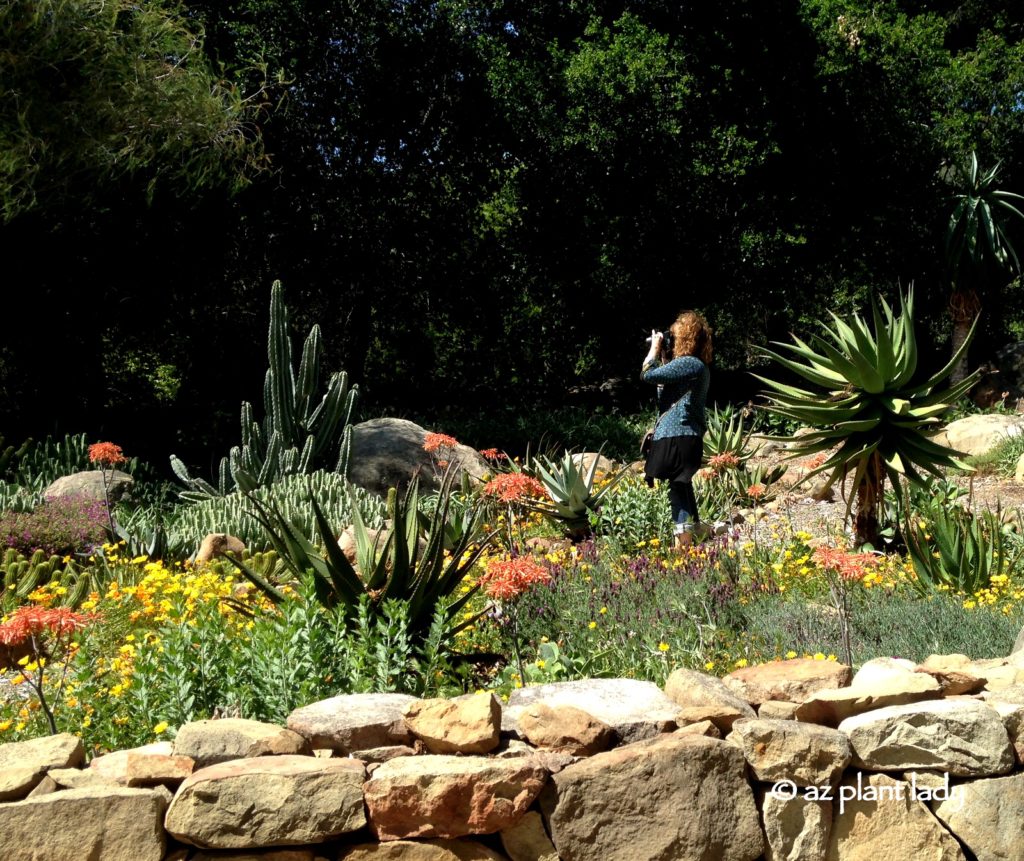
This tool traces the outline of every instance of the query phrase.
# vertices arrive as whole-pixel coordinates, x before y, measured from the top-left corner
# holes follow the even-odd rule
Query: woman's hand
[[[651,330],[650,347],[649,351],[645,359],[645,363],[652,361],[659,356],[663,339],[663,334],[656,330]]]

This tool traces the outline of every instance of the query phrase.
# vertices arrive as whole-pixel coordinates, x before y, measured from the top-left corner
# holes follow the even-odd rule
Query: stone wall
[[[421,700],[397,694],[341,696],[295,710],[284,727],[237,719],[200,721],[181,727],[173,741],[97,757],[86,765],[81,742],[70,734],[0,746],[0,858],[9,861],[143,861],[402,859],[548,861],[679,859],[698,861],[899,861],[1024,859],[1024,658],[1016,654],[1005,660],[971,661],[963,656],[932,657],[922,665],[882,657],[856,672],[833,662],[797,659],[738,670],[723,680],[683,669],[673,672],[663,690],[650,683],[618,679],[569,682],[517,690],[506,705],[487,693],[448,700]]]

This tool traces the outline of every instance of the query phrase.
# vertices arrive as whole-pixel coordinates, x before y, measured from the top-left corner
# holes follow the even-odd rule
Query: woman
[[[704,317],[695,311],[683,311],[669,329],[671,335],[670,350],[662,350],[664,339],[660,332],[652,331],[650,350],[642,366],[641,379],[658,385],[658,418],[645,466],[648,483],[653,486],[653,479],[668,480],[676,549],[681,550],[692,544],[698,519],[698,507],[691,480],[701,466],[705,425],[705,406],[710,377],[709,367],[712,356],[712,332]]]

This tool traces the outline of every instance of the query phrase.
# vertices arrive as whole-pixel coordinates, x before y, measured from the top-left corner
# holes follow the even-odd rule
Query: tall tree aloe
[[[770,389],[768,410],[811,427],[808,434],[792,438],[791,459],[836,450],[809,475],[827,472],[829,485],[853,473],[847,514],[856,499],[855,533],[858,544],[878,544],[879,512],[887,477],[896,486],[903,477],[914,483],[923,483],[922,471],[939,476],[944,468],[966,468],[955,451],[931,439],[944,414],[977,381],[977,372],[947,389],[938,389],[969,345],[975,326],[946,366],[923,382],[913,383],[919,361],[913,325],[913,290],[901,299],[902,312],[897,318],[884,298],[872,303],[872,327],[858,315],[846,321],[831,313],[832,325],[821,323],[823,334],[812,336],[809,344],[793,335],[794,344],[777,344],[795,358],[761,347],[759,352],[810,383],[814,388],[800,388],[758,375]]]

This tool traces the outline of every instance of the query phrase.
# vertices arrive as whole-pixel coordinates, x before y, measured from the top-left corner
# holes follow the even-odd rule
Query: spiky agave
[[[845,321],[830,311],[832,325],[821,321],[822,334],[811,337],[809,344],[794,335],[792,344],[773,342],[793,355],[791,359],[763,346],[758,351],[810,383],[815,388],[799,388],[755,374],[770,389],[768,410],[812,428],[806,435],[791,438],[791,459],[838,449],[810,474],[829,473],[829,486],[853,473],[847,515],[856,499],[855,533],[858,544],[877,544],[878,514],[887,477],[897,487],[902,477],[914,483],[924,483],[923,471],[940,477],[945,468],[969,469],[958,457],[958,452],[931,439],[951,405],[976,383],[979,371],[947,389],[939,388],[969,345],[977,320],[959,350],[942,369],[921,383],[912,383],[919,362],[913,324],[913,289],[901,298],[901,314],[897,317],[884,298],[872,303],[873,328],[858,314]]]

